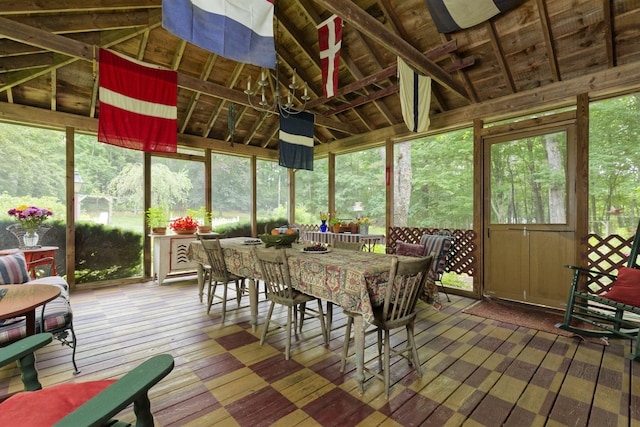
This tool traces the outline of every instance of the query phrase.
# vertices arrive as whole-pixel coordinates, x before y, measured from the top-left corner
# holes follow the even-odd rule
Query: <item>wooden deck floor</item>
[[[248,307],[229,313],[222,325],[217,304],[209,315],[198,299],[195,281],[182,280],[159,286],[153,282],[73,292],[72,298],[78,342],[78,363],[82,374],[73,377],[69,350],[54,342],[38,353],[38,365],[44,387],[66,382],[119,377],[140,362],[157,353],[171,353],[176,359],[176,368],[151,391],[152,408],[159,426],[290,426],[423,425],[446,426],[521,426],[536,425],[615,426],[640,425],[640,364],[624,357],[631,347],[629,341],[613,340],[607,347],[490,320],[462,313],[474,300],[456,296],[439,311],[422,305],[416,330],[423,375],[420,379],[404,360],[395,361],[391,371],[393,385],[389,402],[384,397],[382,383],[375,379],[367,380],[365,395],[358,392],[352,363],[345,374],[338,372],[344,335],[344,317],[336,310],[329,349],[323,346],[317,323],[306,322],[303,338],[292,345],[292,360],[284,361],[284,333],[269,337],[264,346],[258,345],[262,326],[255,335],[250,329]],[[16,368],[0,369],[0,393],[21,388]],[[374,335],[367,339],[366,356],[375,355]],[[260,313],[263,317],[268,303],[260,302]],[[133,420],[130,409],[120,419]],[[393,337],[397,343],[404,341],[404,333]]]

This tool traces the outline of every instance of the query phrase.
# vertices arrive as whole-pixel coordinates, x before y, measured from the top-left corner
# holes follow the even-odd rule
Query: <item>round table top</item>
[[[21,248],[0,249],[0,255],[8,255],[13,254],[19,252],[37,252],[57,250],[60,248],[56,246],[38,246],[40,247]]]
[[[22,284],[20,285],[0,285],[0,292],[4,292],[3,289],[7,289],[6,293],[0,300],[0,319],[9,318],[24,314],[29,311],[54,299],[60,295],[61,291],[59,287],[45,284]]]

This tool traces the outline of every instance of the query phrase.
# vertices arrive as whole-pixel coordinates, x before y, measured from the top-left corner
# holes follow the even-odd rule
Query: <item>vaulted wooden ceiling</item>
[[[438,33],[423,0],[277,0],[277,49],[282,85],[287,84],[293,72],[308,84],[310,100],[306,107],[316,115],[315,146],[391,128],[396,134],[406,132],[402,121],[396,72],[396,57],[401,56],[419,70],[434,77],[430,116],[435,118],[449,114],[459,121],[470,118],[468,112],[486,104],[497,110],[509,109],[515,96],[522,93],[521,110],[529,103],[544,102],[542,89],[564,82],[576,82],[571,91],[589,90],[593,75],[620,68],[625,76],[639,73],[640,51],[640,0],[527,0],[518,7],[474,27],[446,35]],[[162,28],[161,0],[0,0],[0,119],[13,118],[19,106],[29,107],[18,117],[27,118],[54,111],[64,113],[57,122],[75,126],[75,119],[99,118],[96,47],[106,47],[130,57],[179,71],[178,130],[181,142],[197,141],[194,145],[220,144],[277,149],[278,143],[279,116],[261,113],[250,107],[244,90],[250,77],[256,83],[262,70],[255,66],[234,62],[177,38]],[[323,99],[316,25],[335,13],[345,20],[337,97]],[[228,124],[229,105],[234,104],[235,132],[231,135]],[[616,79],[608,74],[601,79]]]

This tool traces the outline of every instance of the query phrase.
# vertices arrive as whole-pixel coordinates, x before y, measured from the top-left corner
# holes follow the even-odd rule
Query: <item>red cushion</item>
[[[640,270],[626,267],[620,267],[618,271],[618,276],[611,289],[604,296],[609,299],[633,306],[640,307]]]
[[[425,245],[421,244],[416,244],[406,243],[399,240],[396,245],[396,254],[399,255],[409,256],[416,257],[423,257],[425,250]]]
[[[116,380],[102,380],[59,385],[32,392],[22,392],[12,396],[0,404],[0,426],[8,426],[19,425],[23,427],[36,427],[51,426],[112,384]],[[16,425],[16,420],[20,421]]]

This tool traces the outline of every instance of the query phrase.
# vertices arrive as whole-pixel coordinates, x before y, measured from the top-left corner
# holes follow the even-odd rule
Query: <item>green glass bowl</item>
[[[292,243],[298,239],[299,235],[300,234],[296,233],[292,234],[278,234],[280,235],[262,234],[258,237],[264,242],[266,247],[270,247],[283,248],[281,247],[291,248]]]

